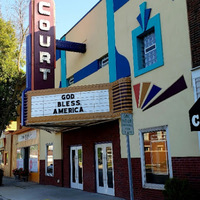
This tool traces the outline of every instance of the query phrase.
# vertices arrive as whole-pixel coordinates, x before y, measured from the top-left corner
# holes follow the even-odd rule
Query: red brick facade
[[[115,122],[111,122],[89,127],[76,130],[63,134],[63,152],[64,182],[64,187],[70,187],[70,175],[69,171],[70,165],[70,146],[77,145],[82,145],[83,153],[83,182],[84,180],[83,188],[85,191],[92,192],[96,192],[95,166],[95,144],[100,143],[104,143],[111,142],[113,146],[114,175],[115,183],[115,195],[121,197],[128,199],[129,197],[128,174],[127,163],[127,159],[121,159],[120,153],[121,149],[120,149],[119,126],[118,121],[113,121]]]
[[[45,176],[45,160],[40,160],[40,183],[42,184],[49,185],[62,186],[62,169],[63,169],[62,167],[63,163],[62,165],[62,160],[54,160],[54,175],[53,177],[47,176]]]
[[[190,33],[191,48],[192,58],[193,68],[200,66],[200,25],[199,27],[200,19],[200,1],[198,0],[187,0],[188,16],[189,25]]]
[[[55,173],[54,177],[49,177],[45,176],[45,161],[40,161],[40,183],[45,184],[49,184],[59,186],[70,187],[70,146],[78,145],[82,145],[83,155],[83,190],[90,192],[96,192],[96,185],[95,162],[95,144],[102,143],[112,142],[113,148],[114,174],[115,196],[124,198],[128,200],[130,199],[128,174],[127,159],[121,158],[121,152],[119,132],[119,125],[117,120],[112,122],[106,123],[79,129],[69,132],[63,134],[63,162],[60,160],[54,160],[55,169]],[[184,158],[172,158],[172,162],[173,176],[183,179],[188,179],[190,182],[193,188],[198,190],[200,186],[200,158],[186,157]],[[141,162],[139,158],[133,158],[132,161],[133,182],[134,188],[134,200],[165,200],[161,190],[146,189],[142,188]],[[57,183],[58,178],[61,182]]]
[[[200,196],[200,157],[180,157],[182,158],[176,157],[178,158],[172,158],[173,176],[181,179],[185,179],[189,181],[191,186],[196,192],[198,191]]]
[[[114,174],[115,196],[124,198],[129,200],[130,196],[129,187],[128,168],[127,159],[121,158],[121,152],[119,132],[119,126],[118,121],[113,121],[115,122],[111,122],[89,127],[80,129],[63,134],[63,169],[63,179],[64,187],[70,187],[70,146],[77,145],[82,145],[83,151],[83,182],[84,180],[83,188],[85,191],[92,192],[96,192],[95,166],[95,144],[100,143],[112,142],[113,148]],[[134,192],[134,196],[136,200],[148,200],[153,199],[162,200],[163,198],[162,191],[142,189],[141,172],[141,164],[140,159],[132,159]]]

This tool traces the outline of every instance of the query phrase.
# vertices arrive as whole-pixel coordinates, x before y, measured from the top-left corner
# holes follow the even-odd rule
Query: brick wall
[[[83,186],[85,191],[92,192],[96,192],[95,156],[95,144],[99,143],[103,143],[112,142],[113,148],[114,171],[115,185],[115,195],[119,197],[129,198],[128,174],[127,163],[127,159],[121,159],[120,150],[119,126],[118,121],[113,121],[115,122],[111,122],[89,127],[76,130],[69,132],[63,134],[63,162],[64,174],[63,178],[64,178],[63,182],[65,187],[70,187],[70,146],[77,145],[82,145],[83,153],[83,179],[84,183]]]
[[[120,147],[119,126],[117,121],[113,121],[115,122],[111,122],[89,127],[80,129],[63,134],[63,145],[64,149],[63,154],[64,158],[63,163],[63,181],[64,187],[70,187],[70,146],[77,145],[82,145],[83,151],[83,168],[84,190],[90,192],[96,192],[95,165],[95,144],[98,143],[108,142],[112,142],[113,146],[114,173],[115,191],[115,196],[124,198],[128,200],[130,199],[129,186],[128,170],[127,159],[122,159],[120,153],[121,150]],[[190,182],[193,188],[200,188],[200,158],[189,158],[172,158],[173,168],[174,177],[183,178],[187,178]],[[141,162],[139,158],[133,158],[132,161],[133,182],[134,188],[134,200],[165,200],[161,190],[156,190],[146,189],[142,188]]]
[[[188,16],[189,25],[190,31],[190,36],[191,46],[192,56],[193,68],[200,66],[200,25],[199,27],[200,19],[200,1],[198,0],[187,0]]]
[[[77,130],[69,132],[63,135],[63,144],[64,150],[63,154],[64,158],[63,162],[64,174],[63,178],[64,187],[70,187],[70,146],[77,145],[82,145],[83,151],[83,178],[84,182],[83,186],[85,191],[92,192],[96,192],[95,157],[95,144],[98,143],[108,142],[112,142],[113,146],[114,173],[115,191],[115,196],[124,198],[128,200],[130,198],[129,185],[128,168],[127,159],[121,158],[120,140],[119,133],[119,128],[118,121],[114,121],[116,122],[111,122]],[[162,191],[142,189],[141,172],[141,164],[140,159],[136,159],[132,159],[133,174],[134,194],[135,200],[163,200]]]
[[[172,158],[173,174],[173,176],[182,179],[187,179],[189,182],[191,186],[195,191],[199,191],[199,196],[200,194],[200,158],[198,157],[190,157],[182,158],[176,157],[178,158]]]
[[[40,160],[40,184],[49,185],[62,186],[62,160],[54,160],[54,175],[53,177],[47,176],[45,176],[45,160]],[[59,179],[59,183],[58,181]]]

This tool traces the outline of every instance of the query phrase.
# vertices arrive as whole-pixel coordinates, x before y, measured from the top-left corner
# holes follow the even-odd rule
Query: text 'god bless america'
[[[65,94],[67,95],[62,95],[61,98],[62,101],[58,101],[57,103],[57,107],[58,108],[54,109],[53,114],[65,114],[80,113],[84,112],[83,107],[81,107],[80,100],[75,100],[75,95],[73,94]]]

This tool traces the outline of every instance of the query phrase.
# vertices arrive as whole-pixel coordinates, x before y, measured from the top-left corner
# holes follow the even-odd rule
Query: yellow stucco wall
[[[160,13],[162,41],[163,46],[164,66],[158,68],[135,78],[134,75],[132,37],[132,31],[140,25],[136,19],[140,12],[139,6],[145,1],[139,0],[130,0],[115,13],[115,34],[116,45],[118,52],[126,57],[129,62],[131,70],[132,85],[144,82],[150,82],[158,86],[162,89],[154,99],[168,88],[183,75],[187,85],[187,89],[177,94],[144,112],[136,106],[134,94],[133,92],[133,98],[134,136],[130,136],[131,152],[132,157],[140,157],[140,152],[139,129],[149,128],[164,125],[168,125],[169,133],[169,144],[172,157],[195,156],[200,156],[197,132],[190,132],[189,116],[188,112],[194,102],[191,74],[192,62],[191,58],[187,10],[186,1],[180,0],[173,1],[159,0],[147,0],[147,8],[152,8],[150,18]],[[96,7],[71,30],[67,33],[66,40],[77,42],[86,43],[87,47],[87,52],[83,54],[67,52],[67,77],[69,77],[95,60],[105,55],[108,51],[107,42],[106,0],[102,0]],[[108,65],[102,69],[73,85],[84,85],[109,82],[109,75]],[[127,157],[126,148],[126,137],[121,135],[121,151],[122,157]]]
[[[11,121],[10,123],[6,128],[5,132],[10,131],[16,131],[17,129],[17,121]]]
[[[96,72],[87,77],[76,83],[72,85],[72,87],[75,86],[87,85],[92,84],[97,84],[108,83],[109,81],[109,72],[108,65],[104,66],[104,67],[100,69]]]
[[[11,157],[12,148],[11,143],[12,145],[12,138],[11,134],[6,134],[5,136],[6,140],[4,152],[4,163],[3,168],[4,172],[4,176],[8,176],[8,177],[12,175],[12,155]],[[7,164],[5,162],[6,159],[5,156],[8,155]]]
[[[62,159],[62,139],[61,141],[62,134],[60,133],[50,133],[43,130],[40,130],[40,160],[45,160],[46,154],[46,144],[54,143],[53,144],[53,156],[54,160],[57,159]]]
[[[66,52],[67,62],[67,77],[69,77],[84,67],[108,53],[107,40],[107,23],[106,16],[105,1],[102,1],[81,20],[72,30],[67,33],[66,40],[76,42],[85,43],[87,51],[83,54],[80,53]],[[96,83],[109,82],[109,77],[101,74],[106,70],[100,70],[89,77],[85,78],[82,83],[76,83],[79,84],[92,84]]]
[[[56,62],[55,77],[55,88],[59,88],[59,86],[61,78],[61,59],[58,59]]]
[[[134,128],[135,136],[130,136],[131,144],[131,153],[133,157],[140,157],[139,136],[139,129],[149,128],[164,125],[168,125],[171,154],[172,157],[193,156],[199,156],[197,132],[190,132],[189,116],[188,112],[194,102],[191,78],[191,60],[189,34],[187,16],[187,11],[186,2],[181,0],[173,1],[158,0],[160,1],[151,0],[147,1],[147,8],[152,8],[151,18],[152,17],[160,12],[164,60],[164,66],[142,75],[134,79],[133,67],[133,63],[131,31],[139,26],[136,18],[140,13],[139,5],[144,1],[136,1],[130,0],[126,5],[115,14],[116,28],[116,44],[119,51],[126,55],[131,65],[132,75],[132,83],[133,85],[144,82],[150,82],[162,88],[160,94],[164,91],[183,75],[187,84],[187,89],[178,94],[143,112],[141,109],[137,108],[134,96],[133,97],[133,106]],[[122,157],[126,157],[126,145],[125,136],[121,136]],[[129,24],[127,29],[127,24]]]

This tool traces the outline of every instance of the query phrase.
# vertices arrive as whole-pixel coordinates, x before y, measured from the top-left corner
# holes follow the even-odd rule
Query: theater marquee
[[[28,109],[27,111],[26,122],[27,126],[48,130],[59,131],[63,131],[79,127],[91,125],[95,123],[99,123],[111,120],[119,119],[121,113],[125,112],[132,113],[132,105],[131,82],[131,78],[124,78],[112,83],[91,85],[85,86],[77,86],[73,87],[31,91],[27,92],[27,105]]]
[[[108,112],[110,111],[109,102],[109,90],[97,90],[93,91],[87,91],[70,93],[66,93],[51,95],[37,96],[33,96],[31,99],[31,117],[41,117],[50,116],[65,115],[76,114],[97,113]]]

